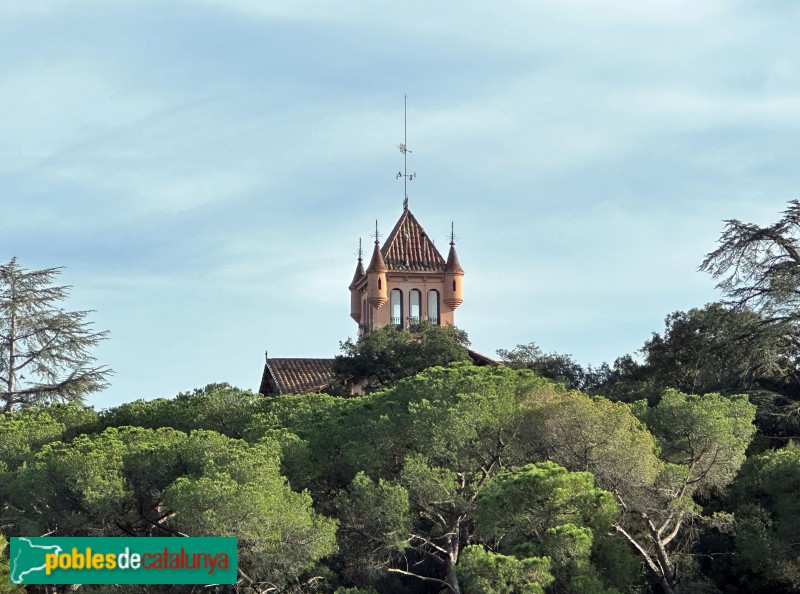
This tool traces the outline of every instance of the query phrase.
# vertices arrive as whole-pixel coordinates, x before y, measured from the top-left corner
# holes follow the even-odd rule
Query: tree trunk
[[[449,536],[447,548],[448,552],[447,557],[447,563],[445,581],[453,594],[461,594],[460,586],[456,570],[460,550],[461,532],[461,518],[458,518],[452,527]]]
[[[11,295],[10,322],[8,339],[9,343],[8,346],[9,350],[8,355],[8,372],[6,391],[6,400],[3,412],[10,412],[13,401],[13,395],[16,389],[15,372],[16,346],[16,334],[17,330],[16,325],[16,294],[15,285],[12,281],[11,286]]]
[[[674,588],[677,583],[677,577],[674,565],[671,562],[661,540],[653,537],[652,531],[649,536],[657,551],[655,558],[629,533],[621,526],[617,524],[613,528],[625,538],[635,553],[643,559],[646,568],[658,582],[660,587],[664,594],[674,594]],[[647,519],[648,528],[652,527],[652,523]]]
[[[456,572],[456,563],[449,559],[446,571],[445,581],[453,594],[461,594],[460,586]]]
[[[663,594],[674,594],[674,589],[675,583],[671,583],[663,573],[664,572],[654,572],[651,568],[651,572],[654,573]]]
[[[15,309],[13,303],[14,298],[12,295],[12,302],[9,333],[9,339],[8,370],[6,402],[3,412],[10,412],[13,399],[13,394],[15,390],[15,375],[14,364],[16,356],[15,350],[16,342],[16,330]]]
[[[673,594],[674,588],[677,582],[675,566],[672,562],[661,538],[651,520],[648,518],[645,519],[648,532],[656,551],[656,555],[660,569],[660,573],[659,578],[662,589],[667,594]]]

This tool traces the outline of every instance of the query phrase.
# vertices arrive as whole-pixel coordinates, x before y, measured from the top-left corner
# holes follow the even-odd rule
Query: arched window
[[[403,324],[403,315],[402,292],[398,289],[393,289],[391,292],[391,323],[401,328]]]
[[[382,285],[381,278],[378,278],[377,280],[378,290],[380,290],[382,289]]]
[[[454,291],[456,291],[456,281],[454,278],[452,282],[453,290]]]
[[[439,307],[439,292],[435,290],[428,290],[428,299],[427,308],[428,320],[435,324],[440,324]]]
[[[409,324],[418,324],[421,318],[421,292],[416,289],[412,289],[409,294]]]

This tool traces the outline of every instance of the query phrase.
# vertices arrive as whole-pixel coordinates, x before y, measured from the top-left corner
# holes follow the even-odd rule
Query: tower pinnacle
[[[408,211],[408,202],[407,183],[416,177],[416,173],[409,174],[407,170],[407,154],[413,152],[408,148],[407,141],[407,97],[404,93],[404,142],[397,146],[404,157],[404,168],[402,172],[398,172],[395,178],[400,180],[401,176],[404,180],[404,192],[403,209]]]

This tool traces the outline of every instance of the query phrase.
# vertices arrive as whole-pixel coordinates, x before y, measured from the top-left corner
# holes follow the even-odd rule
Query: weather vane
[[[407,183],[416,177],[416,173],[409,174],[407,171],[407,155],[412,152],[407,145],[407,97],[404,93],[404,142],[398,146],[401,152],[404,156],[404,168],[402,172],[398,172],[395,178],[400,180],[401,176],[404,180],[404,197],[403,206],[404,210],[408,210],[408,202]]]
[[[375,224],[375,230],[374,235],[373,235],[375,239],[375,243],[378,244],[380,238],[378,228],[378,222],[376,219]]]
[[[454,224],[451,220],[450,244],[451,245],[455,245],[456,235],[455,237],[454,230]]]
[[[362,238],[359,238],[359,246],[357,254],[359,262],[360,261],[361,261],[363,257],[362,240]]]

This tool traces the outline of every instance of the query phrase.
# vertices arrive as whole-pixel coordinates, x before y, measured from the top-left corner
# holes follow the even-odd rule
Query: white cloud
[[[56,65],[30,70],[21,70],[11,65],[0,78],[0,111],[7,115],[0,131],[0,172],[8,172],[31,166],[75,145],[101,138],[141,121],[154,112],[159,103],[150,93],[134,92],[119,87],[79,63],[61,62]]]
[[[35,2],[28,2],[24,0],[9,0],[0,4],[0,14],[8,18],[35,15],[39,16],[49,14],[58,8],[67,4],[66,0],[42,0]]]

